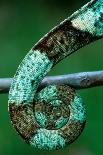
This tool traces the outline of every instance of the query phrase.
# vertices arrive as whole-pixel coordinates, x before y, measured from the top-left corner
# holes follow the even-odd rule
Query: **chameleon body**
[[[87,4],[80,9],[53,29],[47,34],[37,43],[34,46],[29,52],[23,60],[18,68],[13,80],[11,86],[9,94],[9,111],[11,120],[14,127],[21,136],[27,143],[36,148],[47,150],[60,149],[74,141],[81,133],[84,127],[86,121],[86,117],[85,106],[80,96],[76,93],[74,89],[66,85],[50,85],[44,88],[38,92],[37,90],[40,83],[45,76],[50,70],[50,69],[60,61],[82,47],[90,43],[103,37],[103,0],[93,0]]]

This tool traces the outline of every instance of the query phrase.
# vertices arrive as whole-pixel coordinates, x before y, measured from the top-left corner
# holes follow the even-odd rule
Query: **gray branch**
[[[95,71],[93,72],[87,72],[77,73],[64,75],[52,76],[48,76],[44,78],[39,86],[38,90],[39,89],[41,89],[46,86],[50,84],[66,84],[76,89],[82,89],[87,88],[94,87],[98,86],[103,85],[103,71]],[[0,94],[7,93],[9,92],[7,91],[9,91],[12,80],[12,78],[0,78]]]

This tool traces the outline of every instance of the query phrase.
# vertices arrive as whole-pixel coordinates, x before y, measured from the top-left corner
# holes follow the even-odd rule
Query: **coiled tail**
[[[53,29],[47,34],[36,44],[34,46],[26,56],[20,65],[14,77],[9,94],[9,111],[12,123],[18,133],[22,136],[25,141],[31,145],[36,148],[49,150],[62,148],[67,145],[74,141],[81,133],[84,127],[86,120],[86,116],[85,107],[80,96],[76,93],[74,89],[66,85],[50,85],[37,92],[37,88],[44,77],[50,70],[50,69],[60,61],[72,53],[76,51],[82,47],[94,41],[103,37],[103,0],[93,0],[71,16],[64,21],[59,25]]]

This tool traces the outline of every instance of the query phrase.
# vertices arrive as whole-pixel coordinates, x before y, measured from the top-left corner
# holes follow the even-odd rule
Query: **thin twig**
[[[76,89],[82,89],[87,88],[94,87],[98,86],[103,85],[103,71],[97,71],[93,72],[87,72],[77,73],[64,75],[54,76],[48,76],[44,78],[39,87],[39,89],[41,89],[46,86],[50,84],[66,84],[70,86],[75,88]],[[0,94],[7,93],[9,92],[7,91],[9,91],[12,80],[12,78],[0,78]]]

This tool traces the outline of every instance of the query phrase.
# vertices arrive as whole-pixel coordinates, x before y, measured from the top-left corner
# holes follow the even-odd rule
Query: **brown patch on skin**
[[[45,123],[45,128],[49,130],[53,130],[54,129],[55,131],[55,125],[56,121],[61,117],[62,114],[63,115],[67,116],[67,114],[69,115],[68,109],[64,109],[65,108],[61,106],[63,105],[59,106],[61,107],[56,107],[52,105],[49,103],[45,103],[45,101],[40,102],[39,100],[38,102],[36,101],[33,108],[35,114],[35,112],[37,112],[42,113],[44,116],[45,114],[45,116],[47,120]],[[61,115],[59,116],[58,117],[57,112],[62,112],[60,113]],[[63,109],[65,110],[66,113],[64,113]]]
[[[78,49],[91,42],[96,40],[99,37],[94,36],[88,32],[84,32],[80,30],[75,28],[72,26],[72,22],[68,19],[63,22],[63,23],[56,27],[52,30],[35,45],[34,44],[33,50],[39,50],[44,53],[45,52],[49,58],[49,59],[54,61],[54,65],[55,64],[62,59]]]
[[[39,111],[38,112],[46,110],[44,109],[46,108],[42,105],[45,103],[40,101],[36,102],[38,101],[33,101],[33,111],[35,114],[35,111]]]
[[[71,102],[74,98],[76,92],[75,89],[70,87],[71,86],[65,85],[57,85],[58,93],[58,95],[59,93],[58,98],[63,101],[64,105],[66,104],[70,104]]]
[[[65,85],[58,85],[56,86],[58,94],[58,95],[51,99],[52,100],[45,101],[45,99],[41,101],[38,98],[35,102],[34,100],[33,109],[34,113],[36,112],[41,113],[46,117],[46,121],[44,126],[43,127],[45,126],[46,129],[51,130],[51,129],[54,130],[58,129],[56,127],[56,122],[61,120],[63,118],[68,118],[69,120],[70,113],[69,104],[71,104],[71,101],[74,100],[75,92],[75,90],[69,86]],[[61,101],[60,105],[58,106],[52,105],[52,101],[54,101],[57,100]],[[38,121],[37,119],[36,121]]]
[[[21,104],[17,105],[14,103],[10,103],[9,105],[9,109],[10,115],[12,122],[13,125],[17,131],[23,138],[23,139],[28,140],[31,136],[31,135],[36,133],[36,132],[39,127],[40,126],[36,123],[33,111],[33,105],[31,104],[24,104],[26,105]]]
[[[82,132],[85,126],[86,121],[82,122],[78,121],[79,122],[76,122],[72,120],[70,122],[65,125],[65,126],[60,129],[59,130],[60,135],[66,140],[66,143],[71,143],[76,139],[77,139]]]

